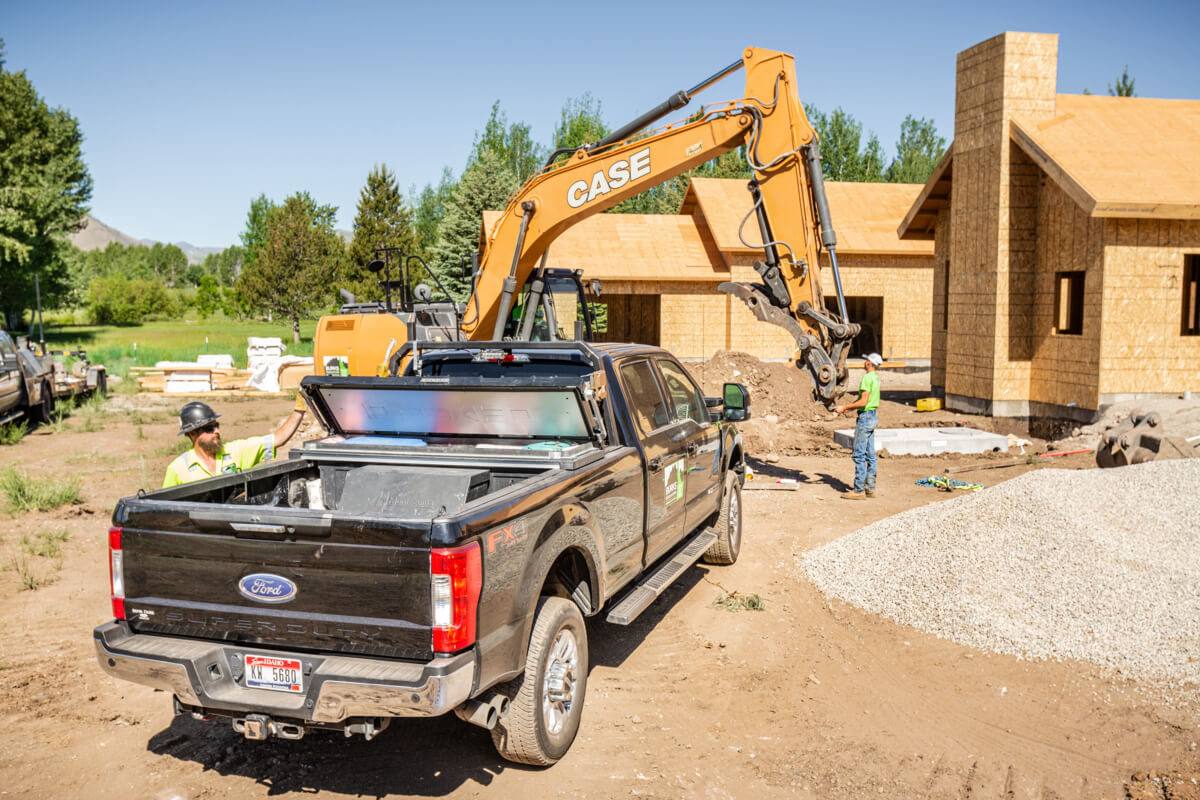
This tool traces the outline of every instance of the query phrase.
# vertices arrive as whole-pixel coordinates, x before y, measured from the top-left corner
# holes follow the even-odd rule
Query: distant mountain
[[[113,242],[117,242],[127,246],[142,244],[139,240],[105,224],[88,214],[85,222],[85,226],[78,232],[70,236],[72,243],[82,250],[88,251],[96,249],[103,249]]]
[[[157,243],[155,240],[143,239],[139,240],[108,225],[88,214],[83,229],[70,237],[73,244],[83,250],[103,249],[113,242],[118,242],[126,246],[143,245],[150,247]],[[221,252],[224,248],[216,247],[198,247],[186,242],[181,241],[173,243],[182,250],[190,263],[201,263],[208,254]]]

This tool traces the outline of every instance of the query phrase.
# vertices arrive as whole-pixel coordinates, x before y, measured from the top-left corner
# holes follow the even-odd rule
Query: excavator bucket
[[[1096,464],[1102,468],[1115,467],[1154,461],[1200,457],[1197,447],[1200,443],[1200,437],[1187,438],[1170,435],[1163,428],[1162,419],[1158,413],[1144,413],[1136,410],[1123,422],[1109,427],[1104,433],[1100,444],[1096,450]]]
[[[764,291],[755,284],[736,282],[724,282],[718,285],[718,289],[742,300],[757,319],[782,327],[790,333],[797,343],[800,354],[798,361],[812,378],[814,398],[831,409],[844,390],[847,376],[846,361],[848,350],[846,341],[837,341],[834,345],[832,354],[826,352],[819,339],[805,330],[787,309],[772,304]],[[851,337],[858,332],[858,326],[848,326],[848,333]]]

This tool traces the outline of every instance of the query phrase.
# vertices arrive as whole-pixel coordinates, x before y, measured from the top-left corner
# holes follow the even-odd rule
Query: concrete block
[[[1005,436],[976,429],[974,428],[928,428],[876,429],[875,442],[877,450],[886,449],[890,455],[929,455],[947,452],[962,453],[1007,452],[1009,439]],[[853,445],[854,429],[835,430],[834,443],[849,449]]]

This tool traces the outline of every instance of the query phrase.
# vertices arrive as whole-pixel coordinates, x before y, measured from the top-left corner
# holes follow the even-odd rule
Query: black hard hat
[[[205,403],[196,400],[185,405],[179,413],[180,425],[179,435],[185,434],[202,427],[214,421],[220,416],[215,413],[212,408]]]

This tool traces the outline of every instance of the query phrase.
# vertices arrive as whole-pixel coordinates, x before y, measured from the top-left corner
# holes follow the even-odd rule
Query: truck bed
[[[355,460],[355,447],[349,447],[344,460],[300,458],[196,484],[185,485],[122,501],[117,514],[125,551],[126,614],[132,631],[406,659],[431,658],[430,550],[433,545],[433,519],[449,517],[498,494],[521,491],[523,485],[554,468],[551,464],[502,464],[494,458],[459,458],[457,465],[406,464],[403,456],[381,464],[379,453],[362,454],[370,463]],[[247,596],[243,578],[260,573],[292,582],[295,594],[275,607]]]

